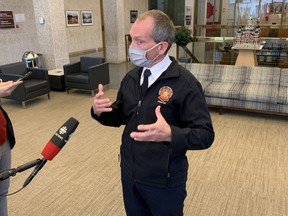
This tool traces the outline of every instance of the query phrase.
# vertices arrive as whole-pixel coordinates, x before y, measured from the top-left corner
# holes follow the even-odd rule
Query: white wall
[[[130,22],[130,10],[137,10],[139,15],[144,12],[148,10],[148,1],[146,0],[125,0],[124,3],[124,7],[125,13],[124,11],[125,17],[124,16],[125,22],[125,33],[128,34],[129,34],[130,28],[131,28],[133,23]]]
[[[81,11],[85,10],[88,11],[92,11],[93,15],[93,25],[89,26],[81,26],[81,18],[80,21],[80,25],[71,27],[66,26],[66,30],[68,39],[68,45],[69,53],[82,52],[88,50],[96,50],[103,47],[102,42],[101,22],[100,7],[100,0],[64,0],[64,7],[65,11],[68,10],[75,10],[79,12],[79,16],[81,16]]]
[[[37,23],[35,19],[33,7],[33,2],[29,0],[12,0],[14,1],[8,0],[1,0],[0,5],[1,11],[12,11],[15,19],[15,14],[19,14],[24,15],[26,21],[15,23],[18,27],[9,29],[0,29],[0,65],[21,61],[22,61],[22,57],[25,51],[32,51],[39,52],[39,45],[36,28]]]
[[[57,5],[56,0],[52,1],[44,0],[0,0],[0,7],[2,11],[13,11],[13,14],[24,14],[26,21],[17,23],[18,28],[8,29],[0,29],[0,45],[1,49],[0,56],[0,65],[21,61],[25,51],[32,51],[43,54],[43,58],[46,62],[45,66],[49,68],[59,67],[67,61],[68,54],[98,49],[103,47],[101,25],[100,4],[100,0],[61,0],[61,5],[64,4],[64,10],[61,6],[59,13],[54,13],[53,5]],[[123,24],[124,32],[117,36],[124,44],[125,34],[129,33],[132,23],[130,23],[130,10],[137,10],[139,14],[147,10],[148,4],[148,0],[124,0],[124,20]],[[68,27],[62,22],[65,22],[65,10],[78,10],[80,15],[81,10],[88,10],[93,12],[93,26],[86,26]],[[45,25],[40,25],[38,20],[39,16],[43,16],[45,20]],[[125,49],[124,51],[120,53],[125,53]],[[55,28],[55,23],[57,24]],[[43,11],[44,4],[45,6]]]
[[[68,39],[69,53],[80,52],[87,50],[103,48],[102,37],[101,25],[100,4],[100,0],[80,0],[82,1],[74,0],[64,0],[64,4],[65,10],[76,10],[76,8],[79,12],[82,10],[89,10],[93,11],[93,18],[94,26],[84,26],[70,27],[66,27]],[[147,10],[148,6],[148,0],[124,0],[124,24],[123,22],[125,34],[128,34],[132,24],[130,21],[130,10],[137,10],[139,14]],[[117,16],[112,14],[107,15],[103,17],[107,17],[112,16]],[[109,20],[104,20],[104,23],[109,22]],[[124,35],[120,37],[124,39]]]

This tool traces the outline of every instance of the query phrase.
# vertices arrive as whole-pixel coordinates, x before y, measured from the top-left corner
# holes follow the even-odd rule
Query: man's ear
[[[166,42],[162,42],[159,47],[160,49],[159,55],[160,54],[161,55],[165,53],[168,48],[168,43]]]

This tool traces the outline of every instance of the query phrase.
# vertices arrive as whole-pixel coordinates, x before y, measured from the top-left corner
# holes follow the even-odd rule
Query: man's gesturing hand
[[[157,106],[155,110],[155,115],[156,113],[157,120],[155,123],[151,124],[142,125],[138,125],[137,130],[138,128],[139,132],[132,132],[130,135],[134,140],[139,141],[144,141],[161,142],[165,141],[167,142],[171,142],[171,129],[170,127],[162,115],[160,111],[161,106]]]
[[[99,84],[98,87],[98,93],[95,95],[93,103],[93,109],[94,113],[98,116],[100,116],[102,112],[111,112],[112,110],[112,108],[110,107],[112,103],[111,103],[110,99],[105,97],[103,89],[104,88],[102,84]]]

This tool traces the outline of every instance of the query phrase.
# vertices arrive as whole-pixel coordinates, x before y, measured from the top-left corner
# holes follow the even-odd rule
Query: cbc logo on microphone
[[[59,134],[63,134],[67,133],[67,127],[65,126],[61,127],[59,130]]]

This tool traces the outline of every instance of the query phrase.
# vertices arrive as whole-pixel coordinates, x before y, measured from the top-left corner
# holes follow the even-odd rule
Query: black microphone
[[[17,172],[21,172],[31,168],[37,165],[43,161],[41,159],[37,159],[32,161],[31,161],[22,165],[17,167],[17,168],[8,169],[0,172],[0,181],[2,181],[12,176],[15,176]]]
[[[79,125],[79,121],[72,117],[64,123],[56,132],[44,148],[41,153],[44,158],[40,160],[42,162],[38,164],[30,175],[25,181],[22,187],[26,187],[32,180],[35,176],[42,168],[48,160],[52,160],[60,151],[70,138],[78,126]]]
[[[38,158],[38,159],[31,161],[22,165],[17,167],[16,170],[16,172],[21,172],[31,168],[39,164],[40,162],[41,164],[41,159]]]

